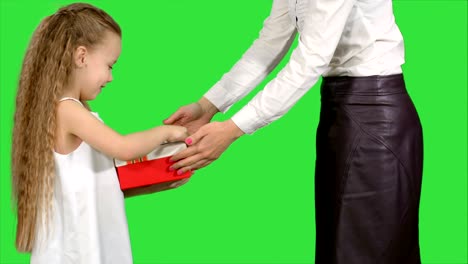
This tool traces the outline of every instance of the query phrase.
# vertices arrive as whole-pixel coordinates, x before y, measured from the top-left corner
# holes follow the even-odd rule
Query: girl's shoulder
[[[65,98],[61,98],[58,102],[57,111],[57,116],[59,121],[60,117],[64,117],[68,120],[74,116],[77,112],[86,113],[87,113],[94,116],[99,119],[100,119],[98,113],[90,111],[81,101],[75,98],[69,97],[63,97]]]
[[[62,98],[58,103],[56,113],[55,147],[55,151],[60,154],[67,154],[77,149],[81,144],[83,140],[82,135],[76,131],[81,130],[92,130],[90,129],[97,120],[101,121],[97,123],[102,123],[102,121],[99,117],[98,114],[90,111],[78,100],[74,98]]]
[[[64,98],[60,100],[59,101],[56,110],[56,117],[57,123],[67,123],[71,121],[73,122],[74,118],[78,115],[77,114],[85,112],[89,112],[79,100],[72,98]]]

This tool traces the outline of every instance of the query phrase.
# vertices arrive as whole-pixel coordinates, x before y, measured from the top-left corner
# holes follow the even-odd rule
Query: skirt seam
[[[362,135],[363,134],[359,133],[353,138],[353,148],[349,153],[347,159],[346,157],[345,167],[343,171],[343,175],[344,175],[343,179],[341,182],[341,188],[339,194],[340,199],[339,202],[341,204],[349,174],[350,162],[351,159],[356,151],[357,147],[358,147],[362,137]]]
[[[352,121],[354,123],[359,127],[359,130],[367,135],[372,139],[383,145],[394,157],[402,167],[406,176],[410,175],[409,174],[407,169],[404,165],[402,161],[400,159],[395,153],[385,142],[381,140],[372,133],[363,128],[361,124],[355,119],[346,106],[341,106],[343,107],[343,111]],[[413,187],[414,183],[411,177],[407,177],[410,182],[410,186]],[[413,192],[414,191],[413,189],[410,193],[411,197],[416,200],[416,198]]]

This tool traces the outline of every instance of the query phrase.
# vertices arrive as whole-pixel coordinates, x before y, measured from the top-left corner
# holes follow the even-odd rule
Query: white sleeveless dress
[[[118,180],[112,159],[94,149],[83,141],[78,148],[69,154],[64,155],[54,152],[56,171],[55,186],[53,200],[53,212],[49,229],[42,225],[39,225],[37,239],[31,255],[31,263],[46,264],[66,264],[70,263],[97,264],[103,263],[122,264],[132,263],[132,257],[125,210],[123,193],[120,189]],[[74,100],[81,104],[78,100],[71,98],[64,98],[61,100]],[[92,113],[99,119],[98,114]]]

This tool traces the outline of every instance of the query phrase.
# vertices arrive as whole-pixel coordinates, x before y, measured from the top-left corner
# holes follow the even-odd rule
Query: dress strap
[[[61,102],[67,100],[71,100],[76,102],[83,106],[84,108],[84,105],[78,100],[74,98],[70,97],[65,97],[63,98],[62,98],[58,101]]]

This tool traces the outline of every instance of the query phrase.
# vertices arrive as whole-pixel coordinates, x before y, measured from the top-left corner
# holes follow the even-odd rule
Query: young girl
[[[112,78],[112,67],[121,52],[121,30],[117,23],[105,12],[88,4],[72,4],[62,8],[42,21],[33,35],[23,63],[16,103],[12,158],[13,190],[17,205],[18,216],[16,246],[19,251],[32,252],[31,263],[132,263],[132,258],[123,199],[112,159],[130,160],[144,155],[165,141],[183,141],[187,135],[185,128],[178,126],[162,126],[138,133],[122,136],[103,124],[96,113],[90,112],[86,101],[94,99]],[[186,182],[182,180],[169,187],[176,187]]]

